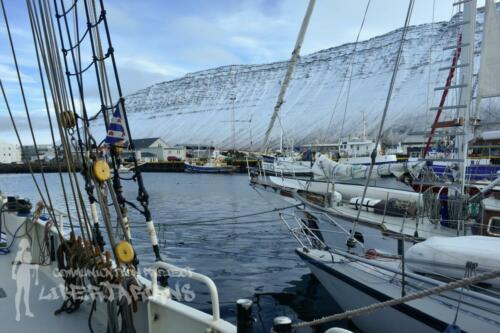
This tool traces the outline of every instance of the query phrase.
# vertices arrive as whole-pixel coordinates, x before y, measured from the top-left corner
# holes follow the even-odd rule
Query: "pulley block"
[[[98,160],[97,159],[93,165],[93,173],[95,177],[98,181],[103,182],[107,181],[110,177],[111,176],[110,169],[108,164],[105,160],[101,159]]]

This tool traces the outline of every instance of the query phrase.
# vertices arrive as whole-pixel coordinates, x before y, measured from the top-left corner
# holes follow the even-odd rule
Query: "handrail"
[[[218,294],[216,286],[212,279],[204,275],[182,268],[176,266],[162,261],[156,261],[151,267],[152,297],[158,296],[158,282],[157,280],[158,272],[157,272],[160,268],[171,272],[173,271],[184,275],[184,277],[188,278],[204,283],[208,288],[211,296],[212,312],[213,321],[220,320],[220,311]]]

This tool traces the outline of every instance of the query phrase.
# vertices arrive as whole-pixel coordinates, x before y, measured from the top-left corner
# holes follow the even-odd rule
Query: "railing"
[[[212,312],[213,321],[220,320],[220,315],[219,300],[218,295],[217,288],[214,282],[208,277],[204,275],[182,268],[163,262],[155,262],[152,266],[151,276],[152,288],[152,297],[158,297],[158,269],[163,269],[169,272],[175,272],[181,274],[185,277],[200,282],[204,283],[208,288],[211,296]]]
[[[333,224],[339,228],[349,239],[351,234],[330,216],[328,214],[321,212],[319,213],[307,211],[300,211],[303,217],[298,217],[296,212],[292,214],[288,213],[279,213],[280,218],[292,235],[303,248],[311,247],[312,248],[328,249],[330,247],[322,240],[317,236],[316,232],[323,232],[319,229],[313,228],[304,223],[303,218],[307,218],[308,218],[306,214],[310,215],[316,222],[319,218],[315,215],[323,215]],[[287,222],[287,217],[293,219],[297,225],[296,227]],[[356,239],[353,240],[360,245],[364,250],[364,244]]]

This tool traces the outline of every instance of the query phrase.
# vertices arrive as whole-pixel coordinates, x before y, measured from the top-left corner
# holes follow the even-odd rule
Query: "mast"
[[[283,153],[283,129],[281,126],[280,133],[280,153]]]
[[[477,0],[469,0],[464,3],[464,7],[462,21],[462,41],[461,46],[462,48],[460,73],[459,75],[460,83],[463,87],[460,94],[458,105],[464,105],[463,112],[464,125],[463,127],[464,135],[457,135],[455,146],[457,149],[457,156],[459,161],[461,185],[461,192],[464,193],[466,178],[466,169],[468,162],[468,143],[473,137],[473,128],[471,122],[472,89],[474,65],[474,53]],[[457,108],[457,114],[460,115],[460,108]]]
[[[363,141],[366,141],[366,124],[365,113],[363,110],[362,114],[363,120]]]
[[[278,98],[268,127],[265,133],[265,139],[264,137],[263,148],[265,152],[268,148],[269,138],[270,134],[274,126],[274,124],[284,102],[284,98],[294,70],[296,64],[300,55],[300,52],[310,19],[312,13],[316,2],[316,0],[310,0],[297,38],[296,43],[289,62],[285,76],[283,80]]]
[[[231,96],[230,99],[232,101],[231,114],[231,129],[232,139],[232,143],[233,155],[236,150],[236,138],[235,121],[236,123],[235,116],[235,102],[236,98],[235,96]]]

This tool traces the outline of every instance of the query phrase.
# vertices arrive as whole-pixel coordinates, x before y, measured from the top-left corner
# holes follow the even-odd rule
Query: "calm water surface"
[[[274,317],[285,314],[295,320],[308,320],[339,312],[338,307],[293,251],[298,245],[284,227],[276,212],[243,218],[234,218],[241,215],[288,206],[278,195],[254,190],[248,184],[247,175],[213,175],[174,173],[145,173],[144,178],[150,197],[150,205],[161,241],[163,259],[182,267],[188,267],[213,279],[218,287],[222,316],[229,321],[235,321],[235,301],[239,298],[251,298],[258,304],[254,307],[256,332],[269,332]],[[38,199],[31,175],[0,175],[0,191],[30,198],[35,203]],[[143,222],[143,218],[135,212],[131,212],[134,242],[142,268],[153,262],[153,257]],[[207,290],[201,285],[188,281],[171,279],[170,285],[181,290],[188,282],[196,297],[190,303],[199,309],[210,312],[210,304]],[[64,203],[58,175],[49,173],[46,177],[51,189],[50,194],[57,208],[64,209]],[[136,197],[136,183],[124,182],[125,196],[130,199]],[[305,329],[298,332],[323,332],[328,326],[314,329]],[[336,325],[353,329],[352,324],[344,322]],[[193,223],[218,219],[225,220],[198,224]]]

